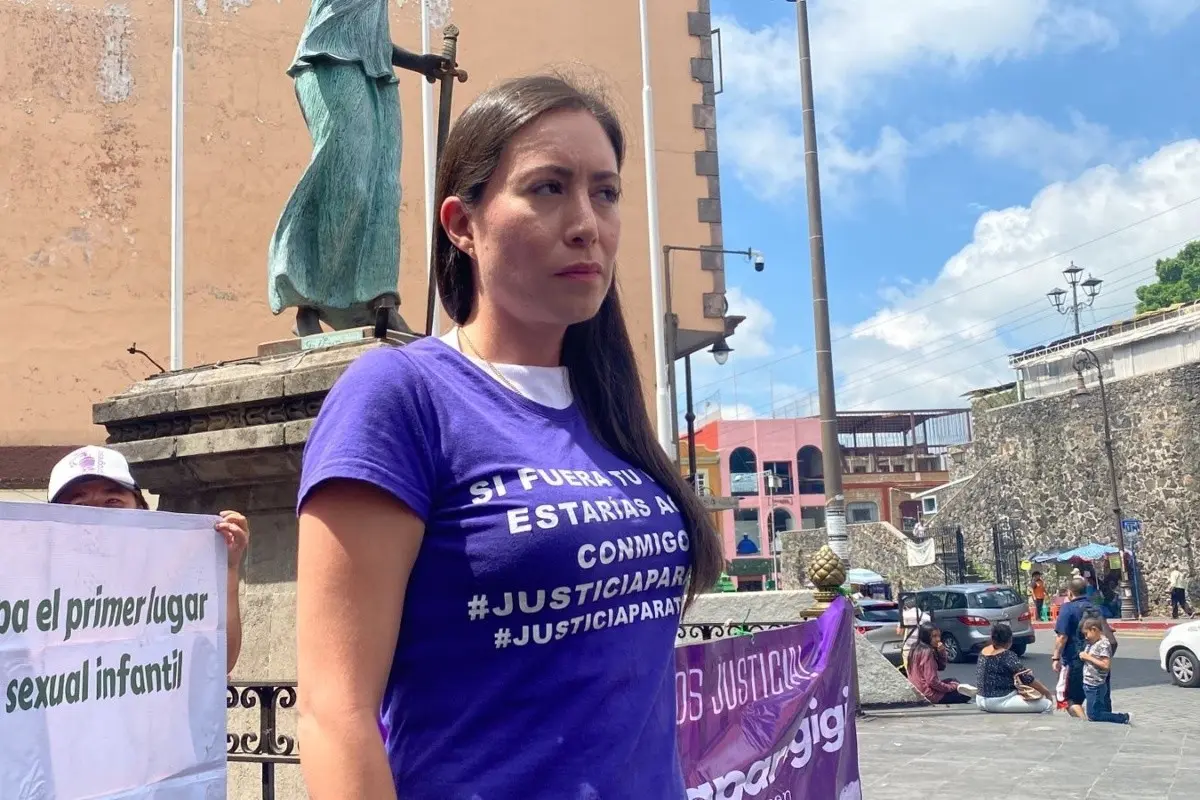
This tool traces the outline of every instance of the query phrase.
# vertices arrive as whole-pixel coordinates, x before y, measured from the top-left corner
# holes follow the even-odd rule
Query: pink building
[[[771,553],[771,539],[776,532],[824,526],[824,488],[819,420],[813,418],[713,421],[696,432],[696,442],[719,453],[720,484],[730,496],[738,498],[739,508],[718,514],[727,557],[756,555],[765,557]]]
[[[716,513],[731,577],[736,577],[740,589],[759,589],[771,571],[769,560],[777,545],[776,534],[786,531],[824,527],[825,492],[819,419],[813,418],[716,420],[696,430],[696,446],[715,453],[717,458],[697,467],[697,479],[702,489],[710,487],[736,500],[737,508]],[[920,504],[910,495],[948,482],[946,452],[949,446],[970,440],[970,413],[962,408],[915,411],[845,412],[837,416],[847,523],[856,524],[886,522],[902,530],[910,530],[920,516]]]

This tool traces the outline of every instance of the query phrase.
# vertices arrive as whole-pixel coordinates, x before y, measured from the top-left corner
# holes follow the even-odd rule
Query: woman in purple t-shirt
[[[447,140],[437,183],[436,277],[444,308],[457,327],[446,336],[372,350],[353,363],[327,396],[306,445],[299,497],[298,668],[304,774],[311,796],[448,800],[682,800],[685,794],[676,745],[673,646],[684,601],[714,584],[723,564],[720,543],[703,507],[656,442],[613,277],[620,233],[620,172],[626,147],[620,124],[604,100],[555,77],[529,77],[507,82],[483,93],[458,119]]]

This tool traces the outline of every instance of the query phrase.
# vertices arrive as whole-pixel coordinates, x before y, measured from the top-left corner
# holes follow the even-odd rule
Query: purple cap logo
[[[73,465],[79,468],[82,472],[89,473],[95,473],[102,470],[102,461],[92,454],[92,452],[85,450],[78,455],[73,461]]]

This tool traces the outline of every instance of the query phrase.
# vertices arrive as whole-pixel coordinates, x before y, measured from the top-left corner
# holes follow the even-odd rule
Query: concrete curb
[[[1109,620],[1109,624],[1115,632],[1165,632],[1176,625],[1189,621],[1185,619],[1173,620],[1152,619],[1150,620]],[[1054,622],[1037,621],[1032,625],[1036,631],[1054,631]]]

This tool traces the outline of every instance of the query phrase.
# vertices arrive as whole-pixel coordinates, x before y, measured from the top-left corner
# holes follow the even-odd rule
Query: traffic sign
[[[1125,534],[1139,535],[1142,531],[1142,525],[1141,520],[1134,518],[1122,519],[1122,529]]]

